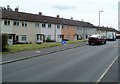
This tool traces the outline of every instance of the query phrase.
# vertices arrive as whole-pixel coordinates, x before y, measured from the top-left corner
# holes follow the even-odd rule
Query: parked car
[[[94,35],[89,36],[88,41],[89,45],[94,44],[106,44],[106,37],[103,35],[96,34]]]
[[[116,39],[119,39],[120,38],[120,34],[117,33],[116,35]]]

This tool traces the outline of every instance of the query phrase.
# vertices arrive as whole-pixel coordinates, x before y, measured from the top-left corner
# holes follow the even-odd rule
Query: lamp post
[[[100,13],[104,11],[102,10],[100,11],[99,12],[99,28],[100,26]],[[99,29],[99,35],[100,33],[100,27]]]

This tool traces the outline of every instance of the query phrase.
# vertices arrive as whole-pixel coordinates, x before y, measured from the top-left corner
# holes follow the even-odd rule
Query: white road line
[[[40,53],[42,51],[36,51],[36,53]]]
[[[97,83],[99,83],[108,71],[118,58],[118,55],[109,66],[105,71],[100,77],[97,81]]]

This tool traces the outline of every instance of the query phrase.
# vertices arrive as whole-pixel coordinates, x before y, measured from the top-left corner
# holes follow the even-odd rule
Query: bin
[[[64,40],[63,39],[61,43],[63,44],[66,44],[66,41]]]

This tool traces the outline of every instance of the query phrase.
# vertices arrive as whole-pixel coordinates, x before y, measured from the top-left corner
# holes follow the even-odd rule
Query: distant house
[[[102,35],[106,36],[107,32],[112,32],[117,33],[118,31],[117,30],[113,28],[106,27],[102,26],[104,27],[95,26],[97,33],[101,33]]]

